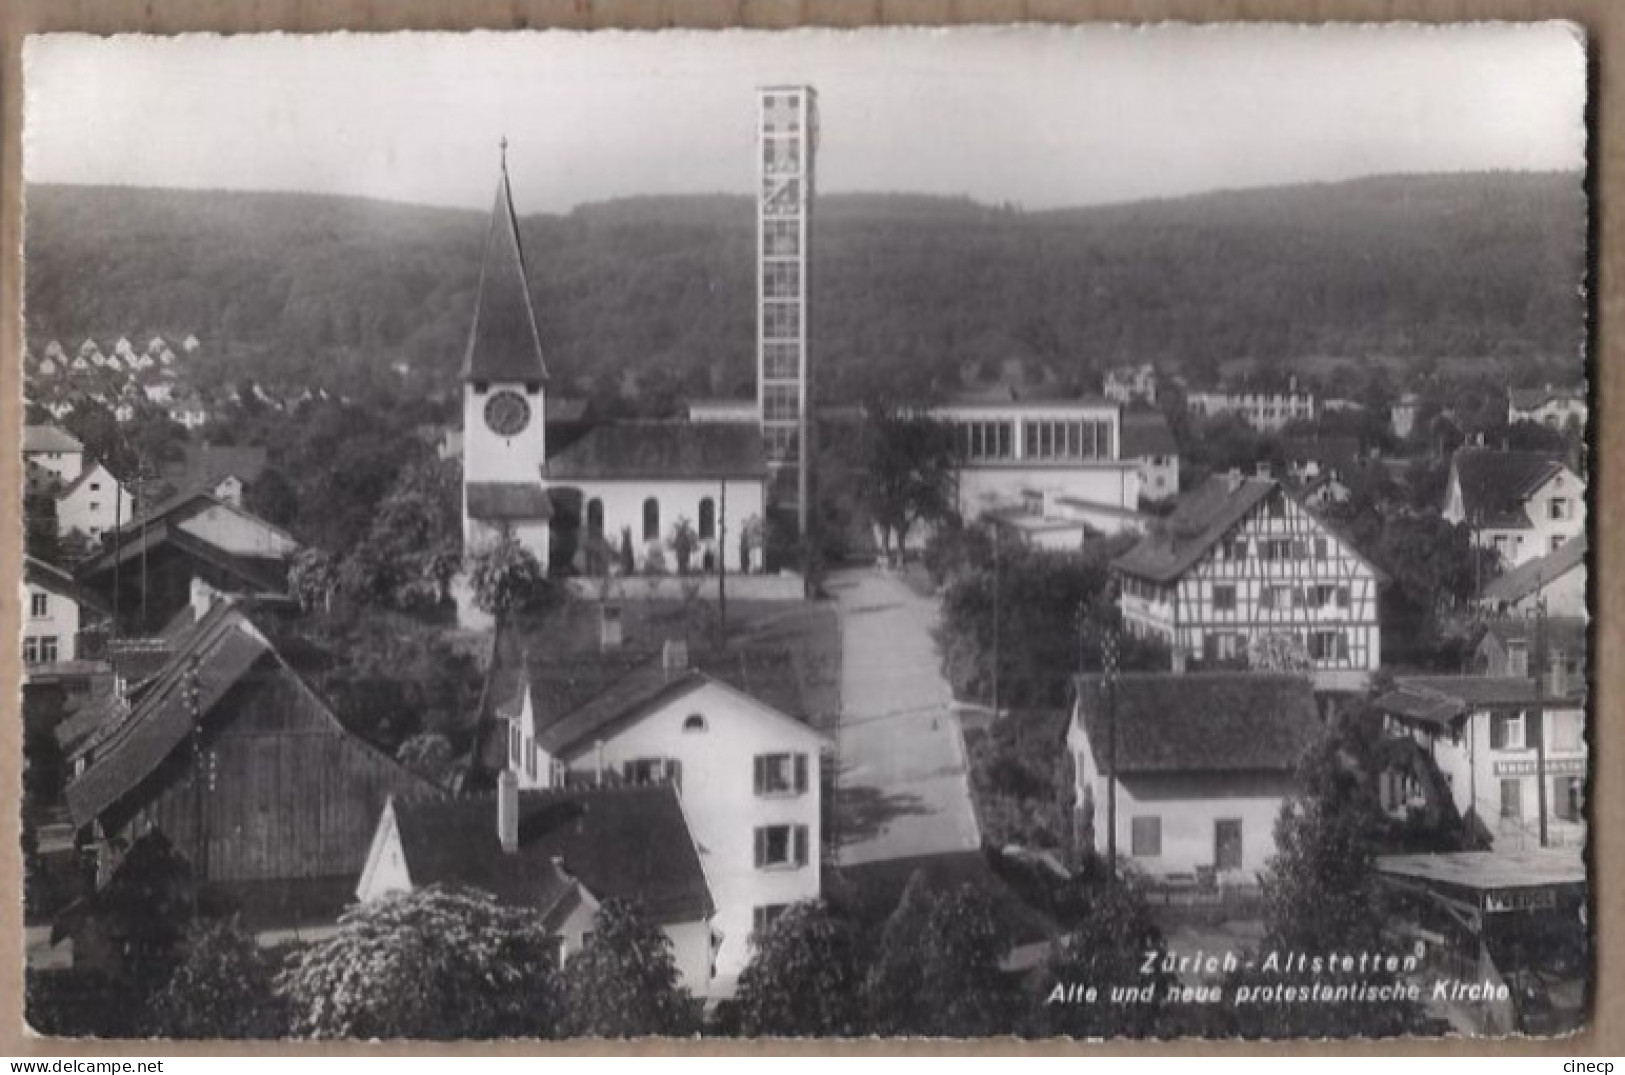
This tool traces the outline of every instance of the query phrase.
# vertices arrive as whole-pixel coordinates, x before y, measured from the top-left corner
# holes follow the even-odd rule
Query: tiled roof
[[[1511,406],[1519,410],[1532,410],[1540,407],[1551,401],[1575,401],[1583,403],[1587,400],[1583,389],[1546,387],[1530,389],[1510,389],[1509,394]]]
[[[1531,527],[1524,508],[1524,499],[1565,465],[1556,454],[1532,451],[1504,451],[1482,448],[1462,448],[1455,453],[1452,466],[1461,490],[1463,508],[1467,521],[1477,526],[1502,529]]]
[[[52,425],[29,425],[24,427],[23,448],[24,453],[42,452],[65,453],[83,452],[83,444],[63,429]]]
[[[1291,772],[1321,733],[1311,682],[1306,676],[1241,672],[1123,674],[1115,685],[1116,762],[1118,774]],[[1099,765],[1108,767],[1107,722],[1103,677],[1096,675],[1074,678],[1086,730]]]
[[[668,672],[657,659],[645,664],[623,676],[605,691],[589,701],[540,728],[537,738],[539,743],[550,755],[558,756],[601,732],[611,725],[633,717],[659,701],[697,689],[705,683],[704,675],[695,669]]]
[[[1394,691],[1413,695],[1451,700],[1461,709],[1527,706],[1535,701],[1535,679],[1526,676],[1436,675],[1398,676],[1394,681]]]
[[[25,556],[25,582],[69,599],[86,608],[105,615],[110,615],[112,610],[99,595],[78,584],[72,575],[63,569],[32,556]]]
[[[507,171],[504,165],[491,216],[462,374],[465,380],[542,382],[548,377],[536,321]]]
[[[519,793],[519,847],[513,854],[502,851],[497,826],[497,808],[494,796],[395,802],[396,817],[408,872],[414,886],[452,882],[483,888],[502,900],[549,911],[564,894],[569,878],[577,879],[595,899],[634,898],[657,925],[709,918],[715,906],[675,789],[668,784]]]
[[[168,462],[162,468],[162,478],[181,494],[211,491],[228,476],[236,476],[247,485],[257,482],[269,464],[266,448],[255,446],[191,445],[186,447],[182,458]]]
[[[1113,562],[1114,568],[1128,574],[1161,582],[1172,581],[1184,573],[1278,487],[1276,481],[1264,479],[1242,479],[1232,486],[1230,479],[1223,475],[1214,475],[1198,488],[1180,498],[1172,514],[1137,544]]]
[[[468,513],[472,519],[549,519],[552,513],[552,505],[547,490],[540,485],[514,482],[470,482],[465,485]]]
[[[1151,455],[1172,455],[1178,453],[1178,446],[1163,414],[1159,412],[1124,412],[1121,421],[1121,458],[1130,459]]]
[[[1479,594],[1479,600],[1487,602],[1514,602],[1528,596],[1572,570],[1585,564],[1588,537],[1583,533],[1548,554],[1522,564],[1487,583]]]
[[[550,481],[647,479],[674,480],[759,479],[767,474],[766,458],[760,429],[753,424],[718,422],[691,423],[685,420],[619,421],[595,428],[546,462],[542,471]]]

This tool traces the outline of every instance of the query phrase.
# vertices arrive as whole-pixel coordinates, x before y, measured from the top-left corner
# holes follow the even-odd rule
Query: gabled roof
[[[82,468],[78,477],[61,489],[57,495],[58,500],[65,499],[100,473],[105,473],[122,492],[123,488],[122,483],[106,469],[104,465],[98,462],[91,462]]]
[[[653,922],[660,925],[707,919],[714,911],[712,896],[674,787],[667,784],[519,793],[519,847],[513,854],[502,851],[497,826],[497,806],[494,796],[393,802],[408,875],[415,886],[443,883],[471,885],[490,891],[503,901],[550,910],[563,897],[570,878],[575,879],[596,899],[636,898]]]
[[[470,482],[465,485],[466,504],[469,517],[477,519],[512,520],[517,519],[549,519],[552,514],[551,500],[546,489],[539,484],[511,482]]]
[[[1476,526],[1500,529],[1529,528],[1531,524],[1524,508],[1525,499],[1566,465],[1557,454],[1534,451],[1504,451],[1465,446],[1455,453],[1451,468],[1459,483],[1466,520]]]
[[[1576,616],[1547,616],[1544,623],[1545,643],[1551,649],[1572,654],[1584,653],[1587,645],[1588,623],[1584,618]],[[1489,621],[1485,634],[1493,636],[1504,645],[1510,643],[1524,643],[1533,650],[1537,625],[1533,619],[1517,616],[1509,616]]]
[[[1546,386],[1541,388],[1527,389],[1509,389],[1509,398],[1511,407],[1518,410],[1532,410],[1554,401],[1566,402],[1573,401],[1584,403],[1587,397],[1584,389]]]
[[[1549,553],[1520,565],[1487,583],[1480,592],[1478,600],[1485,602],[1515,602],[1527,597],[1586,562],[1587,536],[1582,533]]]
[[[1115,685],[1116,764],[1119,775],[1170,773],[1240,773],[1291,772],[1321,733],[1311,682],[1307,676],[1245,672],[1120,674]],[[1086,732],[1103,772],[1110,766],[1103,676],[1075,676],[1074,684]]]
[[[1178,453],[1178,446],[1162,412],[1124,412],[1121,418],[1121,458],[1129,459],[1152,455],[1173,455]]]
[[[758,479],[767,476],[767,463],[761,432],[755,424],[722,422],[691,422],[684,420],[619,421],[595,428],[543,464],[543,474],[549,481],[594,480],[683,480]]]
[[[63,569],[32,556],[25,556],[25,582],[69,599],[98,613],[111,615],[111,609],[100,596],[79,585],[73,576]]]
[[[23,448],[24,453],[44,452],[59,453],[68,453],[83,452],[84,448],[81,442],[61,428],[53,425],[28,425],[24,427]]]
[[[147,552],[167,546],[217,567],[262,592],[283,592],[286,588],[286,572],[278,560],[262,560],[236,555],[181,529],[177,509],[199,499],[261,522],[250,513],[239,511],[200,493],[175,505],[174,509],[125,527],[120,533],[129,535],[116,543],[104,543],[103,548],[78,568],[77,579],[88,580],[110,571],[115,563],[126,564]]]
[[[528,278],[506,167],[504,162],[489,227],[469,338],[461,374],[465,380],[500,381],[545,381],[548,375],[529,289]]]
[[[265,448],[257,446],[205,445],[187,445],[182,458],[166,463],[162,468],[162,477],[181,494],[211,491],[229,476],[236,476],[247,485],[258,481],[268,465],[268,454]]]
[[[1241,479],[1233,483],[1226,475],[1214,475],[1198,488],[1180,498],[1172,514],[1130,550],[1112,562],[1113,568],[1128,574],[1160,582],[1169,582],[1181,576],[1236,525],[1278,488],[1278,483],[1269,479]]]
[[[1375,704],[1383,711],[1444,727],[1469,712],[1493,709],[1519,709],[1532,705],[1536,699],[1536,681],[1528,676],[1422,675],[1396,677],[1392,689],[1377,699]],[[1549,705],[1576,705],[1580,699],[1543,697]]]
[[[596,736],[611,725],[635,717],[663,700],[679,696],[699,688],[706,682],[706,676],[693,668],[668,673],[659,661],[651,661],[630,672],[601,694],[558,719],[540,727],[537,737],[540,746],[555,757]]]

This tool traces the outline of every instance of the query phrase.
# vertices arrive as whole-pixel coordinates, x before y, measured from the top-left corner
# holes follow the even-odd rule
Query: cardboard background
[[[283,0],[5,0],[0,13],[0,445],[20,444],[22,40],[27,33],[61,31],[153,34],[493,29],[625,29],[828,26],[1191,21],[1430,22],[1566,19],[1583,26],[1590,40],[1589,191],[1592,198],[1592,460],[1595,640],[1592,658],[1592,894],[1597,932],[1592,1025],[1576,1038],[1548,1041],[1466,1039],[1273,1043],[1204,1041],[1134,1043],[898,1041],[820,1042],[697,1041],[396,1045],[290,1043],[54,1042],[30,1037],[21,1022],[20,850],[17,811],[7,804],[0,816],[0,1054],[45,1056],[306,1055],[493,1055],[624,1053],[840,1055],[860,1054],[1353,1055],[1545,1055],[1559,1057],[1625,1053],[1625,770],[1619,761],[1625,750],[1625,674],[1611,658],[1624,651],[1625,537],[1615,512],[1625,507],[1625,429],[1615,413],[1625,392],[1625,331],[1618,322],[1625,311],[1625,197],[1604,197],[1625,182],[1625,80],[1625,7],[1609,0],[1028,0]],[[0,796],[8,804],[20,793],[21,722],[17,709],[20,653],[10,642],[0,645],[0,697],[8,699],[0,725]],[[20,579],[20,451],[0,450],[0,495],[6,529],[0,543],[0,578]],[[16,639],[21,591],[0,586],[0,639]]]

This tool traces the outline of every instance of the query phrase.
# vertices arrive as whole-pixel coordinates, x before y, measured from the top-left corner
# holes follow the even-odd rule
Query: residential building
[[[624,534],[630,536],[639,569],[669,572],[675,565],[675,533],[680,520],[692,526],[698,545],[692,562],[703,569],[726,562],[733,572],[751,568],[737,539],[746,520],[765,517],[768,470],[761,429],[728,423],[665,421],[611,423],[593,428],[567,444],[550,444],[546,384],[548,380],[506,170],[504,164],[489,229],[471,333],[464,360],[463,483],[464,547],[472,550],[508,534],[530,551],[544,567],[571,563],[598,537],[617,550]],[[581,423],[587,414],[583,403],[559,420]]]
[[[1125,411],[1122,415],[1122,458],[1136,461],[1139,473],[1140,496],[1143,500],[1160,501],[1178,494],[1180,477],[1178,446],[1163,414],[1155,411]]]
[[[24,600],[22,622],[22,651],[25,674],[32,676],[49,670],[51,666],[76,662],[80,657],[78,639],[87,620],[105,615],[108,610],[100,599],[77,584],[68,572],[31,556],[25,556],[24,573]]]
[[[85,454],[83,444],[68,432],[54,425],[26,425],[23,432],[23,456],[26,463],[38,468],[43,479],[66,485],[76,480],[84,468]]]
[[[1317,415],[1316,398],[1311,392],[1299,389],[1294,378],[1286,391],[1229,390],[1212,392],[1193,392],[1186,395],[1186,408],[1194,413],[1209,418],[1225,415],[1234,415],[1261,432],[1274,432],[1294,421],[1312,421]]]
[[[1588,621],[1582,616],[1501,616],[1488,622],[1474,651],[1473,669],[1476,674],[1496,677],[1526,677],[1532,674],[1533,656],[1539,644],[1546,647],[1548,684],[1563,684],[1566,691],[1577,690],[1585,683],[1588,663]]]
[[[121,484],[103,464],[93,462],[80,473],[76,480],[66,486],[57,498],[56,513],[59,534],[78,532],[95,544],[106,534],[134,517],[134,500]]]
[[[1555,388],[1549,384],[1537,389],[1510,389],[1508,397],[1508,424],[1525,421],[1560,429],[1572,426],[1583,431],[1588,419],[1588,402],[1584,388]]]
[[[553,709],[526,665],[510,698],[494,714],[506,741],[504,767],[516,774],[521,791],[559,789],[574,780],[614,777],[632,784],[668,782],[676,788],[715,901],[715,990],[729,993],[749,958],[751,935],[791,903],[818,897],[821,891],[821,815],[820,757],[826,741],[811,727],[717,677],[687,664],[686,646],[669,642],[660,658],[640,664],[582,702]]]
[[[1103,380],[1103,395],[1107,400],[1123,404],[1136,403],[1155,404],[1157,400],[1158,379],[1155,367],[1148,363],[1135,366],[1116,367],[1107,371]]]
[[[1587,589],[1587,535],[1583,532],[1561,544],[1553,551],[1525,562],[1485,584],[1475,599],[1479,607],[1493,612],[1523,614],[1534,612],[1538,602],[1544,601],[1546,610],[1551,616],[1583,617],[1588,614]]]
[[[219,501],[205,493],[192,493],[161,502],[125,526],[78,569],[77,579],[116,609],[124,633],[153,634],[190,602],[193,582],[199,579],[216,589],[236,594],[286,596],[289,564],[299,545],[288,533],[243,509]]]
[[[1565,661],[1557,661],[1543,678],[1519,675],[1402,676],[1395,679],[1392,690],[1377,699],[1389,737],[1411,740],[1432,762],[1456,811],[1479,846],[1516,850],[1540,846],[1540,820],[1544,807],[1547,846],[1583,846],[1586,828],[1584,802],[1587,756],[1584,680],[1573,678]],[[1385,807],[1397,813],[1424,806],[1431,789],[1413,770],[1386,773],[1380,789]]]
[[[1229,475],[1217,475],[1179,500],[1172,514],[1111,565],[1126,630],[1141,636],[1160,638],[1172,648],[1175,667],[1246,668],[1265,638],[1285,635],[1299,644],[1321,689],[1362,689],[1381,659],[1377,590],[1382,573],[1278,481]]]
[[[1113,774],[1115,778],[1116,851],[1120,864],[1162,882],[1252,883],[1274,853],[1275,826],[1284,802],[1294,792],[1297,764],[1321,733],[1312,685],[1306,676],[1262,673],[1125,673],[1108,682],[1101,676],[1077,676],[1067,742],[1073,757],[1075,822],[1082,846],[1103,854],[1107,851]]]
[[[545,928],[558,937],[562,963],[576,956],[593,930],[598,910],[607,899],[633,899],[669,940],[680,983],[697,996],[711,995],[714,939],[711,922],[715,907],[703,866],[674,785],[667,783],[628,785],[609,780],[604,785],[521,791],[510,771],[495,794],[461,798],[391,799],[384,806],[355,893],[362,903],[435,884],[474,885],[505,903],[538,911]]]
[[[160,471],[164,483],[176,494],[205,493],[217,500],[234,507],[242,507],[244,492],[260,480],[268,466],[268,454],[265,448],[256,446],[232,446],[203,444],[185,446],[179,458],[165,462]]]
[[[156,829],[188,862],[202,902],[239,910],[264,943],[320,935],[350,900],[384,805],[390,795],[438,795],[437,788],[346,731],[236,602],[200,585],[194,591],[189,620],[174,630],[174,646],[159,672],[112,698],[104,720],[74,748],[66,800],[73,824],[95,847],[100,884],[114,876],[123,852]]]
[[[1585,532],[1586,484],[1557,454],[1531,451],[1504,451],[1479,447],[1463,447],[1453,455],[1442,514],[1449,523],[1469,525],[1475,547],[1495,550],[1506,570],[1551,553]]]

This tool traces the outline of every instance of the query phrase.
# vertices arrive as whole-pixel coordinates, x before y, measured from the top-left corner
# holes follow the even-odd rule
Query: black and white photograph
[[[289,34],[33,35],[24,44],[22,406],[21,663],[24,1021],[42,1039],[475,1040],[1563,1038],[1589,1025],[1595,962],[1587,853],[1590,725],[1587,37],[1572,23],[1532,22]]]

